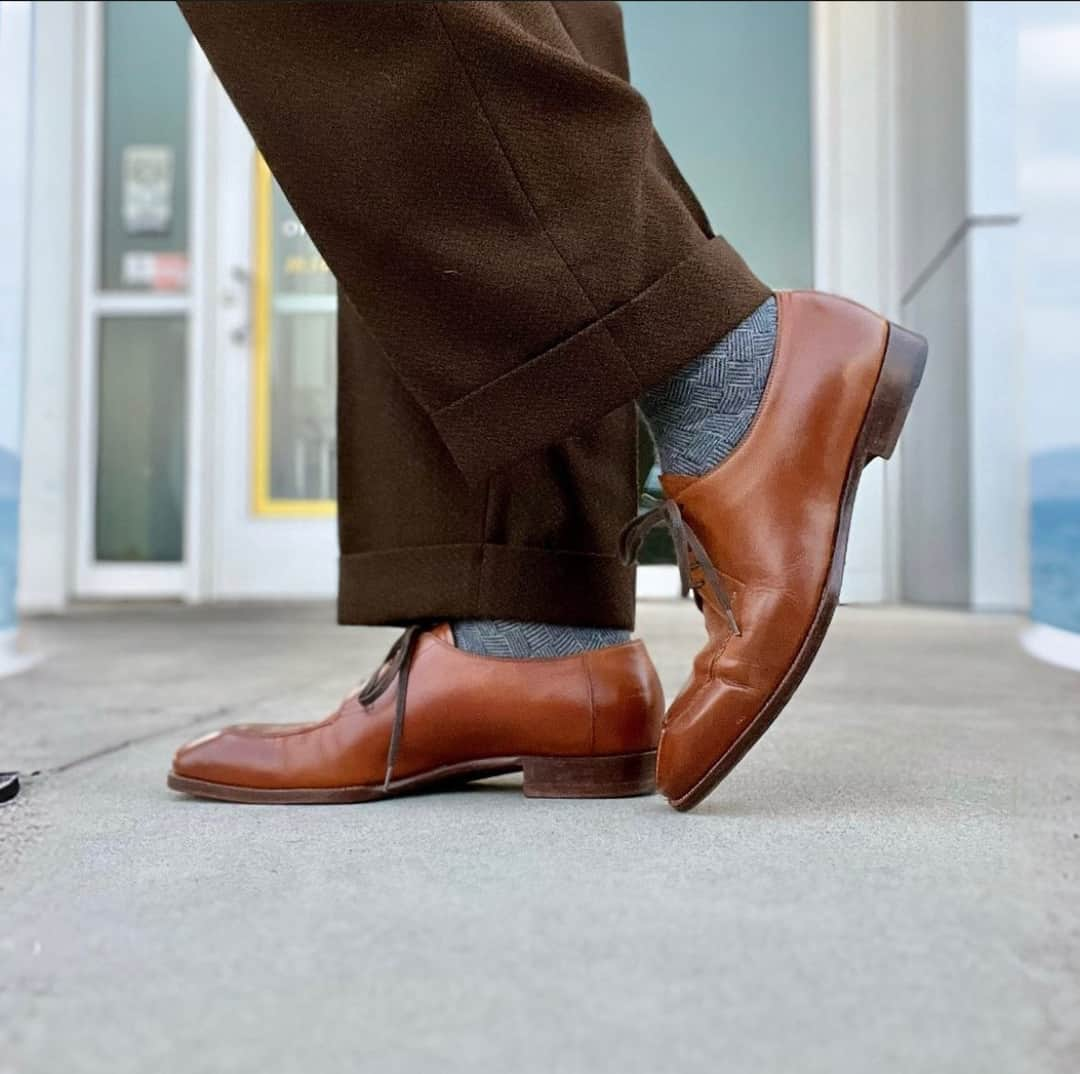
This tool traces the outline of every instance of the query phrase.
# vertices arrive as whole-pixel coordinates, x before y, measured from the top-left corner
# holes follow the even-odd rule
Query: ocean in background
[[[15,621],[14,607],[18,532],[18,502],[13,499],[0,499],[0,631],[12,627]]]
[[[1031,518],[1032,620],[1080,634],[1080,498],[1036,500],[1032,505]]]

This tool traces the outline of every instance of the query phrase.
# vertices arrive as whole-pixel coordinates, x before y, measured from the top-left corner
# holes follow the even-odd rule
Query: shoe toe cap
[[[242,727],[229,727],[197,738],[181,747],[175,754],[172,769],[175,774],[187,778],[219,783],[253,786],[273,784],[275,773],[280,773],[281,757],[278,739],[268,732],[269,728],[260,729],[259,734]]]

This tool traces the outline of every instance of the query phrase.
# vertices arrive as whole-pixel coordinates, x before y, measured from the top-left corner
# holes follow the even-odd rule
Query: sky
[[[1071,445],[1080,448],[1080,121],[1080,2],[1020,4],[1018,144],[1024,310],[1025,414],[1029,448],[1034,454]]]

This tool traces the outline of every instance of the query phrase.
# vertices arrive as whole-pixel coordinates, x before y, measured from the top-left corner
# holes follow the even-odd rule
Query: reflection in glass
[[[274,286],[276,295],[294,295],[305,294],[336,295],[336,283],[327,265],[289,204],[277,183],[272,182],[272,238],[274,254]]]
[[[328,268],[263,162],[257,161],[257,177],[265,194],[259,201],[264,216],[256,225],[269,231],[264,250],[271,264],[258,267],[257,284],[268,278],[271,282],[270,300],[264,307],[269,331],[263,354],[256,353],[256,362],[268,363],[268,390],[264,404],[270,428],[261,448],[269,454],[269,467],[264,473],[271,510],[274,503],[332,502],[336,494],[336,283]]]
[[[98,440],[95,527],[95,557],[100,562],[181,562],[183,555],[185,461],[185,379],[186,329],[184,316],[104,318],[100,323],[100,360],[98,384]]]
[[[622,5],[633,81],[649,102],[657,128],[716,230],[730,240],[761,278],[777,288],[811,287],[813,263],[809,86],[810,6],[804,1],[708,3],[638,0]],[[646,494],[660,494],[651,441],[645,428],[640,429],[639,474]],[[639,556],[642,563],[673,562],[674,554],[669,535],[658,527],[649,534]],[[724,64],[711,62],[718,42],[738,42],[738,48],[728,48]],[[702,139],[702,130],[724,131],[724,138]],[[755,109],[746,109],[746,100],[755,100]]]
[[[332,311],[278,313],[273,320],[271,382],[270,494],[273,499],[300,500],[332,500],[335,496],[336,462],[335,405],[336,379],[336,314]]]
[[[110,2],[104,10],[105,51],[102,162],[101,289],[173,292],[186,290],[188,266],[188,73],[190,33],[174,4]]]

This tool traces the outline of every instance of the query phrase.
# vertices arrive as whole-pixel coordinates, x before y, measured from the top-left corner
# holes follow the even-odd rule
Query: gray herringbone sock
[[[748,430],[764,392],[773,357],[777,320],[776,299],[771,297],[738,326],[665,381],[645,393],[638,403],[656,442],[662,472],[700,476],[719,464],[736,446]]]
[[[519,659],[560,657],[622,643],[630,640],[630,632],[625,630],[568,626],[500,619],[496,620],[462,620],[451,623],[456,646],[462,650],[487,656]]]
[[[657,444],[661,469],[668,474],[702,475],[718,464],[733,450],[748,430],[761,400],[770,371],[776,335],[777,314],[775,298],[770,298],[733,330],[661,384],[645,393],[638,402]],[[451,623],[455,640],[459,649],[488,656],[510,658],[551,658],[622,643],[630,639],[629,631],[504,620],[465,620]]]

